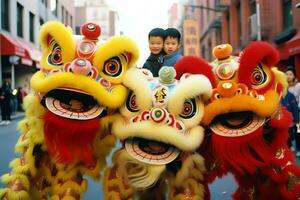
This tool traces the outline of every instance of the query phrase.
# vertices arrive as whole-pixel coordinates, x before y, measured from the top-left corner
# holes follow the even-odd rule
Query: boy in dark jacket
[[[153,75],[153,77],[158,77],[158,73],[163,64],[163,59],[164,51],[163,53],[164,35],[164,29],[159,28],[155,28],[151,30],[148,35],[148,40],[149,48],[151,52],[150,56],[147,59],[143,66],[143,68],[147,69],[151,71]]]
[[[173,28],[169,28],[165,30],[164,45],[164,51],[166,54],[164,57],[163,67],[164,66],[174,66],[174,65],[182,56],[179,50],[181,44],[180,41],[181,35],[179,31],[177,29]]]

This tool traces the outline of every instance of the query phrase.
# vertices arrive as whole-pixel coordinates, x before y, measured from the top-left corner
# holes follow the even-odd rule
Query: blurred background
[[[256,40],[262,40],[270,42],[277,48],[280,54],[280,60],[279,67],[283,69],[286,65],[290,65],[295,67],[298,79],[300,78],[300,36],[300,0],[179,0],[149,0],[145,1],[133,0],[33,0],[1,0],[1,40],[0,81],[9,80],[13,89],[20,87],[28,93],[30,89],[29,81],[32,74],[40,68],[39,61],[41,55],[38,36],[41,25],[50,20],[57,20],[70,26],[77,35],[82,24],[89,21],[98,23],[102,29],[101,38],[105,40],[112,36],[122,34],[132,37],[138,44],[141,54],[138,65],[142,65],[149,54],[147,34],[152,28],[159,27],[163,28],[172,27],[178,28],[182,34],[182,51],[184,55],[199,55],[210,61],[213,59],[211,52],[213,47],[222,43],[230,43],[233,47],[235,55],[239,53],[249,42]]]
[[[30,92],[30,77],[41,68],[39,62],[41,55],[39,40],[39,32],[41,25],[50,20],[57,20],[69,26],[73,29],[74,34],[80,34],[80,26],[86,22],[94,22],[100,25],[102,30],[101,39],[106,40],[115,35],[126,35],[134,39],[138,44],[141,55],[138,65],[142,65],[150,53],[148,47],[148,33],[152,28],[159,27],[163,28],[172,27],[178,28],[182,34],[182,54],[187,55],[194,55],[201,56],[209,61],[213,60],[211,52],[213,47],[222,43],[229,43],[233,46],[234,54],[238,55],[249,42],[258,40],[269,41],[279,52],[280,56],[279,69],[283,70],[288,66],[294,66],[298,80],[300,79],[300,0],[146,0],[33,0],[1,0],[0,69],[0,83],[9,82],[14,95],[12,123],[7,126],[0,126],[0,175],[9,172],[8,162],[15,156],[14,147],[18,137],[17,123],[24,115],[22,109],[18,108],[18,98],[22,98]],[[236,186],[230,175],[210,185],[212,192],[212,199],[229,199]],[[103,199],[101,184],[89,180],[90,185],[89,190],[83,199]],[[297,163],[300,163],[297,157]]]

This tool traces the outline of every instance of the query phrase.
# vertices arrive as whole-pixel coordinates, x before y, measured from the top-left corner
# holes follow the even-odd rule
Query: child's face
[[[162,51],[163,47],[163,38],[158,36],[150,36],[149,41],[149,48],[152,54],[158,54]]]
[[[164,49],[165,53],[169,55],[173,53],[179,49],[180,45],[177,38],[171,37],[168,36],[168,38],[167,36],[164,42]]]
[[[286,76],[288,82],[293,82],[295,78],[295,77],[292,71],[287,71],[285,72]]]

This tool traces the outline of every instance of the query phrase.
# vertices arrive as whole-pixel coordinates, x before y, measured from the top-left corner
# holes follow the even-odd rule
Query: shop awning
[[[278,50],[280,55],[280,59],[282,60],[286,60],[287,59],[291,56],[298,54],[300,54],[300,32],[298,31],[296,35],[289,40],[284,43],[285,44],[280,45],[279,44],[277,48]]]
[[[1,49],[1,55],[16,55],[22,57],[26,57],[26,51],[24,47],[20,44],[19,44],[17,40],[13,39],[11,36],[7,35],[1,33],[0,37]]]
[[[1,50],[0,54],[3,55],[16,55],[26,59],[29,59],[36,62],[36,63],[40,61],[41,53],[42,52],[35,47],[24,42],[23,41],[12,38],[11,36],[7,34],[1,33],[1,41],[0,39],[1,46]]]

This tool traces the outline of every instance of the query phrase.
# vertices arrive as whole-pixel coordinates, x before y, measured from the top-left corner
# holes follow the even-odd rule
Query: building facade
[[[120,34],[118,27],[118,20],[119,22],[118,13],[115,11],[111,10],[111,9],[108,3],[104,0],[97,1],[93,0],[76,0],[75,3],[76,16],[75,21],[76,30],[76,34],[80,34],[80,29],[81,25],[87,22],[92,22],[97,24],[100,25],[101,29],[101,39],[106,40],[110,37],[115,35]]]
[[[0,62],[0,80],[2,85],[3,80],[8,80],[11,84],[12,89],[22,87],[26,92],[30,92],[30,77],[40,68],[39,63],[40,57],[41,55],[39,43],[39,31],[42,24],[47,21],[52,20],[58,20],[74,28],[74,4],[72,0],[1,0],[1,36],[0,41],[1,49],[0,53],[1,57]]]
[[[191,2],[187,2],[188,6],[200,11],[197,13],[193,10],[187,10],[186,15],[191,15],[191,12],[199,17],[200,35],[200,45],[202,56],[208,60],[212,60],[212,48],[217,45],[223,43],[230,43],[233,47],[234,53],[238,54],[249,42],[259,40],[267,41],[273,44],[278,49],[280,56],[280,61],[279,66],[283,71],[286,66],[293,66],[296,70],[298,79],[300,79],[300,4],[299,6],[300,0],[280,0],[276,1],[270,0],[199,0],[195,0],[192,7]]]

